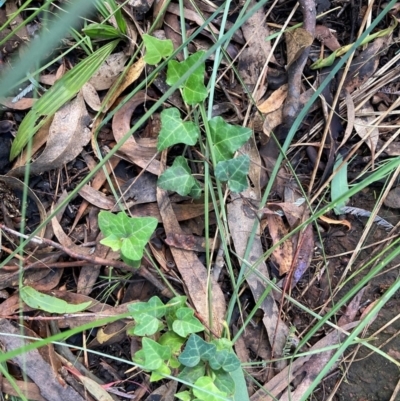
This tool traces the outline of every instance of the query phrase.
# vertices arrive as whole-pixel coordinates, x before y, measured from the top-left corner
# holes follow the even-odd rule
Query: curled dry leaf
[[[316,39],[323,43],[326,47],[332,51],[334,51],[341,47],[341,46],[337,39],[334,35],[331,29],[323,25],[316,25],[315,29],[315,33]]]
[[[18,102],[12,102],[13,98],[4,98],[0,99],[0,104],[7,107],[7,108],[17,110],[26,110],[32,107],[37,100],[38,99],[30,98],[22,98],[17,101]]]
[[[88,82],[97,90],[106,90],[110,88],[117,79],[119,74],[123,71],[125,63],[129,57],[123,52],[111,54],[92,77]]]
[[[77,97],[65,105],[56,112],[50,127],[46,147],[42,154],[34,161],[27,166],[19,167],[12,170],[7,174],[14,176],[22,176],[28,166],[32,175],[43,173],[43,172],[58,168],[75,159],[90,140],[90,131],[87,127],[90,121],[85,105],[82,94],[80,92]]]
[[[321,220],[329,224],[338,225],[345,225],[350,231],[351,227],[351,223],[349,221],[345,220],[338,220],[332,219],[323,215],[318,218]]]
[[[357,133],[362,139],[366,139],[365,141],[367,145],[370,149],[372,154],[374,155],[376,151],[377,146],[379,137],[379,131],[378,127],[373,125],[375,118],[371,115],[372,116],[355,117],[354,122],[354,127]],[[369,104],[365,104],[360,110],[362,112],[373,112],[374,111],[373,107]]]
[[[152,138],[141,138],[141,139],[131,136],[122,146],[119,151],[126,155],[129,158],[131,162],[145,169],[154,174],[159,175],[160,167],[158,160],[152,160],[157,153],[157,140]],[[113,132],[116,142],[120,142],[125,134],[130,130],[131,117],[137,106],[147,101],[152,100],[145,92],[141,91],[134,96],[119,110],[115,114],[113,118],[112,125]]]
[[[259,105],[257,106],[260,112],[263,113],[270,113],[274,111],[275,111],[281,107],[286,98],[288,90],[288,87],[286,83],[285,85],[283,85],[272,93],[266,100]]]

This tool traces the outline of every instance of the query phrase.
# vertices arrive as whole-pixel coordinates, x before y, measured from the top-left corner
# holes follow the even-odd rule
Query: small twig
[[[143,266],[141,266],[137,269],[120,261],[104,259],[96,256],[80,254],[57,243],[51,240],[35,236],[30,239],[30,241],[38,245],[45,245],[59,249],[73,258],[87,261],[95,265],[101,265],[110,266],[135,273],[136,273],[150,281],[155,287],[159,289],[164,296],[171,298],[173,297],[172,292],[167,288],[150,272]],[[25,239],[29,239],[29,236],[20,233],[7,227],[3,224],[0,224],[0,229],[6,232]]]

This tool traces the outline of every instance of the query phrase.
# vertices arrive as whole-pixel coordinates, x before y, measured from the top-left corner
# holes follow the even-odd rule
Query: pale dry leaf
[[[105,98],[107,101],[103,108],[104,113],[113,105],[116,100],[126,88],[138,79],[143,71],[146,64],[141,57],[137,62],[130,66],[122,78],[121,82],[119,82],[117,87],[115,87],[117,82],[110,88]]]
[[[355,108],[353,99],[349,92],[345,90],[344,89],[347,114],[347,124],[343,139],[341,143],[338,148],[339,149],[345,144],[352,133],[353,131],[355,120]]]
[[[243,259],[251,231],[255,222],[255,213],[243,199],[255,200],[260,199],[260,195],[255,193],[250,188],[241,193],[241,197],[237,196],[228,206],[228,224],[233,243],[240,261]],[[279,318],[279,309],[271,293],[267,296],[259,307],[264,312],[263,323],[266,329],[270,343],[274,343],[275,356],[282,355],[283,348],[285,344],[288,333],[288,329],[284,322]],[[260,237],[260,228],[258,228],[258,233],[253,242],[247,261],[251,264],[261,260],[256,266],[257,273],[254,272],[253,268],[245,267],[244,275],[256,302],[260,299],[267,285],[262,277],[270,278],[268,269],[262,257],[264,253]],[[277,362],[277,368],[282,369],[285,365],[285,361]]]
[[[101,103],[100,98],[95,88],[91,84],[87,82],[82,88],[82,92],[85,102],[90,106],[92,110],[97,111],[99,111],[101,107]]]
[[[313,37],[306,29],[302,28],[297,28],[294,30],[285,32],[285,38],[287,50],[287,68],[302,54],[303,50],[311,45],[313,41]]]
[[[323,215],[319,217],[319,219],[326,223],[334,225],[345,225],[350,231],[351,227],[351,223],[347,220],[338,220],[332,219]]]
[[[97,90],[106,90],[110,88],[118,78],[119,74],[123,71],[125,63],[129,57],[123,52],[119,52],[110,55],[88,82]]]
[[[275,111],[281,107],[287,96],[288,89],[288,85],[284,84],[279,88],[274,91],[268,98],[259,105],[257,106],[260,112],[263,113],[270,113],[274,111]]]
[[[87,113],[86,107],[81,92],[77,97],[65,105],[56,112],[50,127],[46,147],[42,154],[34,161],[28,165],[30,170],[30,175],[40,174],[47,171],[61,167],[66,163],[76,159],[76,158],[82,150],[90,141],[90,129],[86,127],[90,124],[90,118]],[[23,175],[27,166],[24,166],[11,170],[8,175],[19,176]]]
[[[371,125],[375,119],[373,116],[364,116],[362,117],[355,117],[354,122],[354,127],[357,133],[362,139],[366,138],[365,142],[370,149],[372,154],[375,154],[378,141],[379,137],[379,127]],[[360,110],[362,112],[372,112],[374,111],[373,107],[369,104],[365,104]]]

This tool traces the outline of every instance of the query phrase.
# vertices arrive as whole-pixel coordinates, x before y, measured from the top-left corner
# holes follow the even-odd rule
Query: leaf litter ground
[[[219,218],[210,203],[206,217],[203,205],[192,200],[200,197],[204,179],[204,150],[197,144],[205,131],[189,117],[187,107],[205,99],[213,65],[210,59],[187,79],[176,94],[124,144],[118,157],[113,157],[105,167],[112,180],[107,182],[102,171],[47,226],[47,238],[58,241],[62,248],[43,251],[32,245],[23,256],[25,290],[17,294],[19,276],[16,258],[4,264],[1,284],[4,300],[0,306],[3,319],[16,316],[22,297],[28,335],[40,337],[129,311],[137,301],[145,302],[158,294],[165,302],[172,295],[153,266],[158,266],[177,292],[189,297],[198,317],[207,317],[207,282],[213,282],[214,295],[212,332],[218,336],[233,289],[223,258],[221,239],[213,240]],[[312,94],[310,83],[316,87],[322,82],[311,65],[338,48],[327,40],[333,35],[342,46],[355,43],[357,31],[368,16],[367,2],[317,2],[317,14],[329,11],[312,29],[312,15],[295,11],[296,1],[286,1],[262,8],[234,35],[226,53],[233,57],[243,82],[239,81],[225,60],[217,74],[219,80],[209,123],[217,162],[229,163],[215,168],[215,179],[227,184],[232,192],[227,198],[228,224],[232,237],[232,265],[234,276],[240,275],[248,234],[255,219],[261,197],[277,159],[278,149],[270,135],[272,131],[283,144],[294,118]],[[399,89],[397,59],[398,46],[395,19],[388,17],[378,25],[369,47],[358,49],[343,82],[344,91],[336,108],[332,105],[340,73],[304,119],[287,154],[300,182],[287,167],[280,168],[261,221],[262,230],[247,258],[251,263],[309,216],[306,205],[301,203],[300,184],[315,202],[339,198],[347,185],[344,169],[334,177],[327,195],[322,191],[338,159],[353,154],[346,163],[348,183],[357,182],[360,171],[399,155],[396,109]],[[13,165],[6,161],[16,156],[22,144],[13,140],[12,131],[23,130],[25,125],[37,123],[37,149],[48,143],[31,165],[26,224],[30,233],[51,209],[53,202],[60,202],[98,164],[100,152],[107,153],[151,105],[195,63],[213,43],[209,30],[192,43],[191,56],[185,61],[182,54],[114,116],[113,122],[100,129],[95,149],[83,135],[74,143],[78,129],[88,134],[86,115],[95,116],[94,100],[85,91],[65,107],[74,107],[77,123],[69,128],[55,123],[63,118],[60,110],[49,127],[37,117],[48,115],[43,100],[33,104],[25,97],[13,103],[5,98],[1,121],[1,174],[8,176],[0,180],[1,224],[19,231],[23,184],[15,178],[24,175],[26,160]],[[339,214],[329,213],[314,226],[280,245],[257,270],[275,279],[291,277],[280,286],[302,305],[323,315],[368,272],[362,268],[379,249],[381,243],[397,233],[386,229],[397,225],[399,204],[394,195],[376,212],[388,225],[367,223],[386,182],[377,182],[336,207]],[[262,363],[293,351],[292,343],[309,331],[314,319],[298,305],[282,301],[280,294],[269,294],[233,347],[241,362],[260,362],[246,371],[281,400],[286,399],[285,388],[273,382],[285,370],[285,363]],[[104,352],[100,357],[89,352],[80,373],[107,383],[119,383],[114,400],[135,395],[136,399],[146,399],[161,383],[151,383],[145,371],[133,376],[128,363],[140,348],[151,351],[160,346],[156,341],[129,336],[130,320],[118,320],[68,340],[74,346]],[[314,392],[315,399],[378,400],[395,399],[398,370],[394,363],[363,346],[352,346]],[[134,216],[150,218],[158,227],[148,244],[139,275],[120,259],[117,249],[133,239],[123,229],[119,237],[102,239],[98,229],[103,225],[100,210],[118,211],[118,202]],[[363,335],[393,359],[399,362],[398,320],[385,324],[399,315],[399,293],[394,294]],[[353,316],[342,325],[353,323],[399,279],[396,259],[371,282],[359,299],[343,307],[334,319]],[[265,282],[248,269],[240,295],[240,306],[231,311],[230,329],[234,337],[265,289]],[[119,45],[120,56],[106,62],[114,67],[89,81],[100,102],[125,66],[127,46]],[[61,313],[74,315],[53,321],[26,297],[38,298],[34,290],[60,298]],[[177,4],[170,4],[160,32],[178,46],[182,40]],[[44,71],[40,77],[51,93],[51,78],[85,59],[83,51],[75,51],[57,70],[55,65]],[[264,39],[282,27],[293,10],[293,23],[305,21],[303,29],[288,34],[273,47]],[[148,53],[143,62],[156,65],[172,52],[171,46],[160,52],[155,37],[143,36]],[[143,79],[151,70],[140,60],[134,60],[133,76],[120,92]],[[199,11],[188,1],[183,11],[189,34],[199,23]],[[2,242],[2,261],[13,250],[20,239],[7,235]],[[324,368],[324,362],[317,358],[303,369],[306,378]],[[154,5],[148,4],[148,10],[135,9],[140,25],[151,20]],[[246,387],[252,400],[268,399],[250,379]],[[327,325],[309,340],[309,347],[330,338]],[[205,251],[215,249],[212,275],[207,277]],[[127,248],[128,258],[137,261],[144,249]],[[300,392],[307,379],[295,376],[292,390]],[[373,19],[383,9],[373,1],[370,11]],[[241,9],[231,6],[229,23],[234,22]],[[215,10],[201,1],[196,5],[206,14]],[[357,215],[345,214],[345,205],[358,208]],[[31,376],[37,387],[31,387],[27,396],[32,399],[39,384]],[[170,167],[158,181],[153,179],[166,165]],[[190,340],[211,347],[197,335]],[[68,147],[62,147],[55,138],[63,136]],[[203,387],[219,391],[206,379]],[[155,327],[161,323],[153,316],[149,322]],[[214,21],[212,31],[217,33],[220,22]],[[114,45],[110,43],[100,51],[107,53]],[[54,355],[54,347],[47,346],[46,353]],[[165,398],[174,396],[163,386]],[[91,305],[80,315],[80,305]],[[1,331],[14,332],[4,323]],[[11,388],[2,387],[3,392],[14,394]],[[399,19],[397,5],[391,14]],[[291,399],[301,399],[299,393],[294,392]],[[1,11],[13,11],[8,3]],[[329,74],[335,64],[320,73]],[[161,158],[153,156],[166,148]],[[246,189],[248,175],[253,185]],[[138,318],[137,330],[145,323]],[[251,105],[249,92],[258,107]]]

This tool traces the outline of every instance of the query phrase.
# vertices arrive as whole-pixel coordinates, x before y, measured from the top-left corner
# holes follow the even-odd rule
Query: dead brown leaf
[[[22,98],[15,102],[13,102],[13,98],[1,98],[0,100],[0,104],[14,110],[25,110],[31,108],[35,103],[38,99],[32,98]]]
[[[80,92],[77,97],[57,111],[50,126],[46,147],[42,154],[34,161],[29,165],[30,175],[40,174],[46,171],[61,167],[78,156],[84,146],[88,144],[90,140],[90,130],[87,126],[90,121],[82,95]],[[12,170],[7,174],[15,176],[20,176],[24,174],[26,166],[22,166]]]
[[[296,28],[296,29],[285,32],[285,38],[287,50],[287,68],[297,60],[304,50],[305,48],[310,47],[314,39],[312,35],[306,29],[302,28]]]
[[[341,47],[341,46],[337,39],[334,35],[331,29],[330,29],[324,25],[316,25],[315,30],[315,35],[316,39],[323,43],[326,47],[332,51],[334,51]]]
[[[345,225],[350,231],[351,227],[351,223],[349,221],[345,220],[338,220],[332,219],[323,215],[319,217],[319,219],[329,224],[338,225]]]
[[[224,295],[221,290],[217,282],[207,275],[207,270],[194,252],[171,247],[171,252],[184,283],[187,288],[186,292],[203,321],[211,325],[211,329],[218,335],[222,333],[224,319],[226,308]],[[160,213],[166,234],[184,234],[179,224],[171,204],[167,191],[157,188],[157,197]],[[166,150],[162,154],[162,159],[163,171],[165,167]],[[212,297],[211,304],[208,303],[209,293]],[[212,287],[210,293],[208,290],[208,284]],[[213,322],[208,322],[211,315]]]
[[[259,105],[257,106],[260,112],[263,113],[270,113],[280,108],[285,100],[287,95],[288,87],[286,83],[285,85],[283,85],[272,93],[268,98]]]
[[[366,138],[365,142],[371,151],[372,155],[375,155],[376,149],[378,143],[379,135],[379,128],[372,125],[376,117],[370,116],[365,116],[361,117],[355,117],[354,122],[354,127],[357,133],[362,139]],[[368,103],[365,103],[360,110],[362,112],[373,112],[374,110],[372,106]]]

